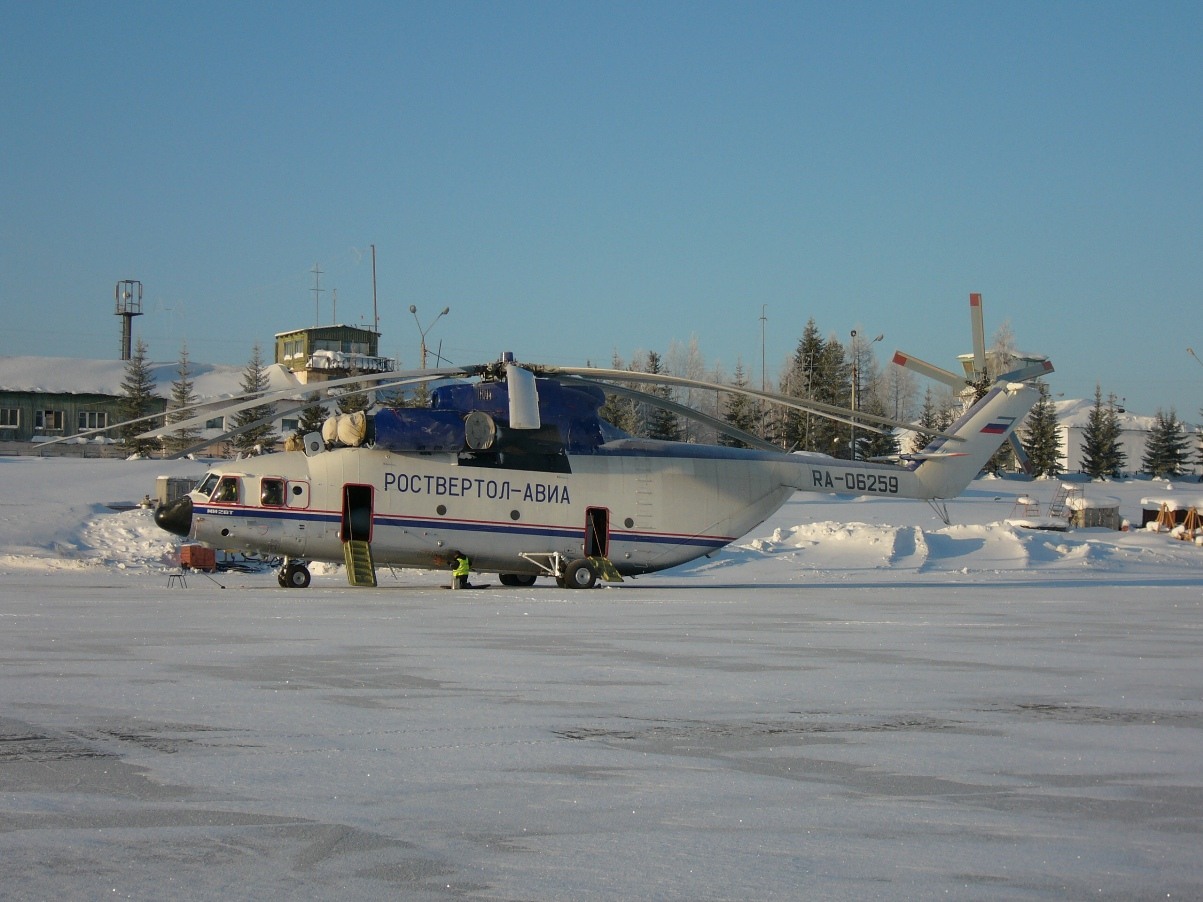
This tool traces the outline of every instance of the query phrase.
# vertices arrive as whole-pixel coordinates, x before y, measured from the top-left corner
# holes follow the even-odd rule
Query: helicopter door
[[[352,541],[371,542],[373,514],[372,506],[373,498],[373,487],[369,485],[359,485],[349,484],[344,486],[340,539],[345,542]]]
[[[609,511],[605,508],[587,508],[586,513],[586,518],[584,552],[586,557],[608,557],[609,533]]]

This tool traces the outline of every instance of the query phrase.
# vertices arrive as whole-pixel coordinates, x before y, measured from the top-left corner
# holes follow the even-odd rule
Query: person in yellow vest
[[[468,581],[470,570],[470,561],[467,555],[457,551],[453,556],[454,562],[453,579],[452,588],[457,589],[472,588]]]

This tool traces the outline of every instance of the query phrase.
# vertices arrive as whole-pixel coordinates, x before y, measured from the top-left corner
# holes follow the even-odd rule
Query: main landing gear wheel
[[[303,563],[295,562],[289,562],[280,569],[277,580],[282,588],[306,588],[310,585],[311,577],[309,570]]]
[[[499,580],[502,585],[509,586],[528,587],[534,585],[537,577],[533,574],[499,574]]]
[[[598,574],[592,563],[586,559],[579,559],[569,564],[565,570],[563,578],[564,585],[569,588],[578,589],[589,589],[595,585]]]

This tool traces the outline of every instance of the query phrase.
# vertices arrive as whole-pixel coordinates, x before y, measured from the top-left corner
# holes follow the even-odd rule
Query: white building
[[[1069,474],[1082,472],[1082,446],[1085,440],[1085,432],[1095,400],[1064,400],[1055,403],[1059,427],[1064,473]],[[1149,433],[1155,421],[1155,416],[1139,416],[1126,411],[1117,414],[1121,430],[1121,447],[1126,456],[1125,472],[1135,473],[1140,470],[1146,450]],[[1198,447],[1197,426],[1186,422],[1186,430],[1191,442],[1192,452]],[[1196,455],[1192,454],[1187,473],[1197,473],[1199,469],[1195,459]]]

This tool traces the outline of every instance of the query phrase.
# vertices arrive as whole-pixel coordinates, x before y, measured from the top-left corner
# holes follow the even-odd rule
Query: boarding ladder
[[[377,583],[369,542],[360,540],[348,540],[343,542],[348,582],[351,586],[361,587],[376,587]]]

